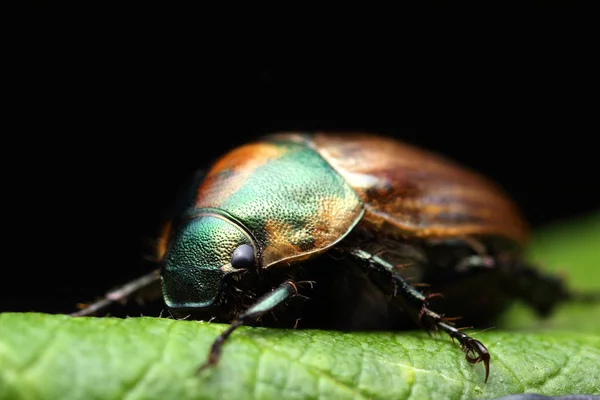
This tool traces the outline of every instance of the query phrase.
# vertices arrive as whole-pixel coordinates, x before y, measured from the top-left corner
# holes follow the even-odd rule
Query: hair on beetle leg
[[[442,321],[446,322],[450,322],[451,323],[458,320],[463,319],[463,317],[462,316],[450,317],[442,316]]]
[[[471,326],[467,326],[463,327],[456,327],[456,329],[460,331],[465,330],[472,329],[475,327]]]
[[[426,295],[426,300],[430,300],[430,299],[438,297],[443,298],[444,298],[444,294],[439,292],[435,292],[437,293],[430,293]]]
[[[416,265],[416,262],[407,262],[409,263],[405,263],[395,264],[394,267],[397,270],[401,270],[407,267],[408,267]]]
[[[421,287],[431,287],[431,284],[425,283],[411,283],[412,286],[416,288]]]
[[[307,281],[300,281],[295,283],[297,284],[295,285],[300,286],[304,284],[308,284],[310,287],[310,289],[314,289],[314,286],[318,284],[317,283],[316,281],[309,280],[305,280]]]

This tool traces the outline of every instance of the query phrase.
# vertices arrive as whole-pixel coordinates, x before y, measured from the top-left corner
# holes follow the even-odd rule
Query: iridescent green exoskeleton
[[[89,315],[160,279],[164,302],[177,316],[211,317],[232,324],[216,340],[202,369],[217,362],[224,341],[239,325],[260,323],[273,326],[294,326],[311,327],[335,329],[400,329],[419,327],[444,331],[459,342],[470,363],[485,363],[485,381],[488,377],[490,355],[484,345],[456,328],[453,317],[462,317],[461,324],[481,326],[493,320],[515,297],[525,300],[541,314],[548,314],[557,302],[568,296],[560,280],[544,276],[523,262],[522,252],[527,240],[527,227],[515,206],[494,183],[439,156],[381,136],[362,134],[313,134],[285,133],[268,136],[233,150],[219,159],[193,186],[174,217],[166,225],[159,249],[160,269],[131,283],[74,315]],[[279,318],[269,320],[271,312],[279,310]]]

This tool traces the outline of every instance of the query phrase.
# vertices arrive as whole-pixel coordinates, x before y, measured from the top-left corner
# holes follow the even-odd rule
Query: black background
[[[502,14],[487,11],[474,18],[459,10],[431,9],[419,23],[406,24],[411,18],[389,21],[335,19],[345,25],[337,29],[326,18],[320,30],[306,20],[241,18],[249,24],[210,24],[212,13],[193,12],[202,18],[179,21],[186,13],[164,16],[156,9],[150,18],[129,9],[125,15],[109,12],[106,20],[86,9],[84,18],[54,18],[62,12],[46,5],[40,8],[41,23],[12,61],[16,67],[9,80],[17,86],[12,102],[18,116],[11,142],[5,145],[5,159],[10,159],[7,215],[7,237],[0,311],[71,312],[76,302],[89,300],[153,267],[148,257],[164,211],[183,180],[197,168],[204,167],[228,149],[260,135],[281,130],[362,130],[391,135],[442,153],[495,179],[516,199],[533,227],[600,209],[597,160],[598,110],[597,44],[592,42],[592,21],[586,21],[586,10],[554,8]]]

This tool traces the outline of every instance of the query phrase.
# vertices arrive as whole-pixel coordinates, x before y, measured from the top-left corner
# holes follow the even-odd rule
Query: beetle
[[[364,133],[285,132],[269,134],[226,153],[194,181],[165,226],[158,248],[160,268],[108,294],[102,299],[72,314],[76,316],[93,315],[112,303],[126,299],[141,288],[160,282],[165,305],[176,315],[232,323],[214,342],[202,370],[218,362],[224,342],[238,326],[262,323],[269,326],[312,328],[347,330],[393,330],[417,328],[442,331],[457,340],[469,363],[484,363],[486,383],[489,376],[490,355],[485,345],[462,331],[456,324],[457,319],[464,326],[483,326],[493,321],[513,299],[522,299],[543,317],[570,295],[561,280],[544,274],[522,257],[530,231],[518,207],[496,183],[440,155],[382,135]]]

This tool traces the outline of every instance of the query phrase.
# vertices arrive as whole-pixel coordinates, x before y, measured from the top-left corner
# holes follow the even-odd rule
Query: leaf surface
[[[562,306],[552,318],[542,322],[525,308],[517,306],[507,314],[501,328],[482,332],[472,331],[488,348],[492,356],[490,380],[484,385],[484,366],[467,363],[460,349],[445,335],[429,336],[422,332],[378,333],[347,333],[312,330],[283,330],[242,327],[232,335],[224,347],[221,363],[198,375],[196,369],[206,358],[211,343],[227,325],[203,322],[153,318],[72,318],[67,316],[32,313],[0,313],[0,399],[260,399],[403,399],[444,398],[455,399],[492,398],[517,393],[538,393],[547,395],[584,394],[600,394],[600,304],[576,304]],[[600,214],[538,232],[531,249],[531,258],[550,270],[564,269],[571,284],[575,289],[600,290]]]

